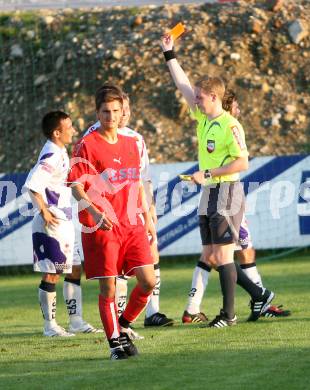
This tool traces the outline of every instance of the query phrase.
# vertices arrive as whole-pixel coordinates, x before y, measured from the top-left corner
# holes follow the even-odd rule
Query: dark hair
[[[225,94],[222,102],[222,106],[224,110],[230,113],[232,109],[232,105],[235,100],[237,100],[236,95],[234,91],[230,89],[227,89],[225,92]]]
[[[103,86],[99,88],[96,92],[95,99],[96,110],[98,111],[103,103],[106,103],[111,102],[116,100],[120,102],[121,106],[123,105],[123,91],[117,86],[113,84],[104,84]]]
[[[45,138],[51,139],[54,131],[58,129],[62,120],[69,118],[69,115],[64,112],[60,111],[52,111],[48,113],[43,117],[41,125],[43,134],[47,137]]]

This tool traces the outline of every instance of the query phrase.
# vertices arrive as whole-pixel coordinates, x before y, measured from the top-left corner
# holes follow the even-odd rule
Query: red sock
[[[133,290],[130,296],[128,303],[124,312],[122,316],[129,322],[133,322],[139,315],[145,307],[148,301],[148,297],[151,295],[152,291],[149,293],[145,293],[138,284]]]
[[[99,294],[99,301],[98,303],[101,320],[108,340],[119,337],[119,325],[118,320],[117,311],[114,299],[110,298],[106,298]]]

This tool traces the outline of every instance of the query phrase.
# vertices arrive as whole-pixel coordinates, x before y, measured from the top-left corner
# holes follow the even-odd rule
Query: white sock
[[[188,295],[189,296],[186,311],[191,314],[195,314],[200,312],[200,306],[203,298],[204,292],[207,286],[208,282],[208,278],[211,271],[210,267],[204,263],[199,260],[195,268],[193,273],[191,289]]]
[[[52,292],[48,292],[39,288],[38,291],[38,296],[40,305],[44,320],[44,329],[48,329],[54,326],[57,326],[56,319],[56,291]]]
[[[115,301],[116,306],[117,308],[117,313],[119,317],[124,311],[126,307],[127,300],[128,286],[128,278],[126,277],[117,277],[116,280]]]
[[[255,262],[251,264],[248,264],[240,265],[243,271],[251,281],[257,285],[262,288],[264,288],[263,285],[261,277],[257,269],[256,264]]]
[[[63,292],[64,300],[66,305],[70,323],[73,326],[78,326],[83,321],[82,316],[82,297],[81,286],[77,284],[71,282],[65,279],[63,286]]]
[[[146,307],[146,315],[145,313],[146,318],[148,318],[154,314],[159,312],[159,303],[160,287],[161,283],[160,276],[160,269],[159,264],[155,264],[154,267],[155,275],[156,279],[156,283],[152,293],[150,296],[148,303]]]

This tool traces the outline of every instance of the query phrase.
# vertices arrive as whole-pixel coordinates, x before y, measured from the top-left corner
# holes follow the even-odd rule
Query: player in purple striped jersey
[[[72,337],[76,332],[91,333],[103,332],[84,321],[82,317],[82,302],[80,282],[81,274],[81,263],[78,257],[74,255],[74,226],[72,221],[71,190],[66,185],[66,180],[69,168],[69,159],[65,146],[71,143],[75,131],[69,116],[62,111],[53,111],[45,115],[42,121],[42,129],[47,140],[41,151],[37,163],[30,172],[26,180],[25,187],[28,191],[36,211],[32,226],[32,232],[34,263],[34,271],[42,273],[42,279],[39,288],[39,300],[44,320],[44,326],[43,335],[50,337],[58,336],[65,337]],[[68,332],[56,323],[56,285],[61,274],[65,274],[63,293],[69,317],[70,324]]]

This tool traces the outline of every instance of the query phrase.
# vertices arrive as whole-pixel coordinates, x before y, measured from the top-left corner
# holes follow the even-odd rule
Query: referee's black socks
[[[236,268],[234,263],[230,263],[224,265],[218,266],[217,271],[218,269],[223,299],[223,309],[228,318],[229,319],[233,319],[235,315],[234,308],[234,304],[235,288],[236,284],[237,276]]]

